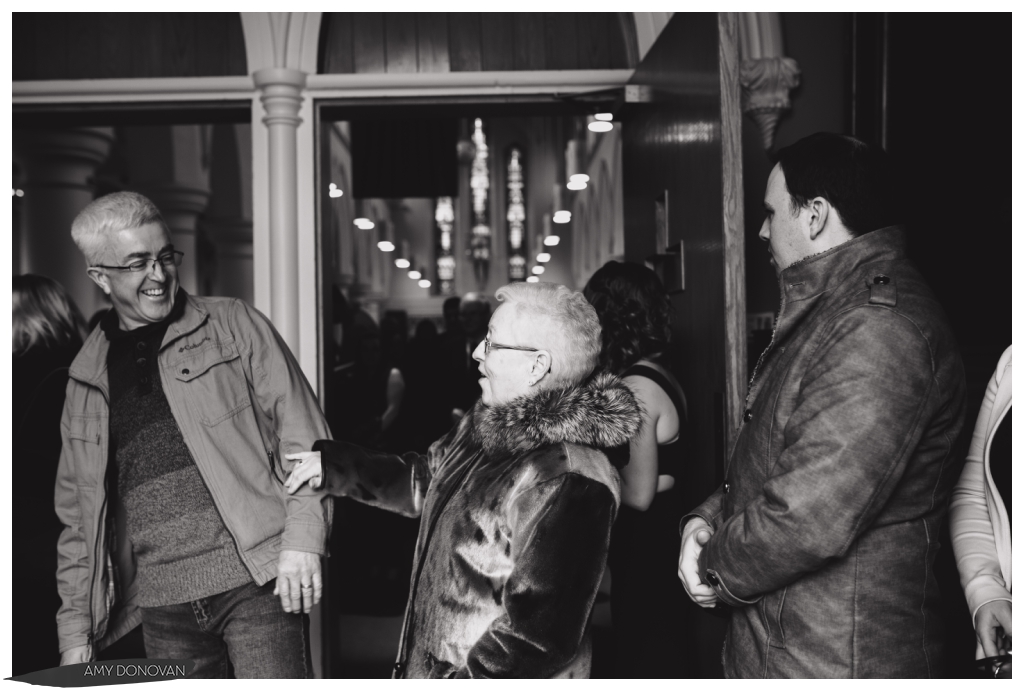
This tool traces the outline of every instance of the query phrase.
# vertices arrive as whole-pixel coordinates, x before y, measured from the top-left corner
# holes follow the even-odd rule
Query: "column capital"
[[[302,92],[306,84],[306,73],[292,68],[274,67],[259,70],[253,73],[254,83],[261,92],[260,97],[267,114],[262,120],[266,126],[281,124],[297,127],[303,121],[298,116],[302,101]]]
[[[23,130],[18,132],[13,140],[13,151],[15,159],[26,171],[26,188],[41,185],[72,187],[91,191],[90,178],[99,164],[106,160],[114,141],[114,130],[109,127],[84,127],[59,130]]]
[[[742,90],[743,111],[752,116],[761,128],[764,148],[769,150],[773,143],[775,128],[781,115],[791,107],[789,91],[800,84],[800,70],[795,60],[787,57],[775,56],[743,60],[740,67],[740,82]]]

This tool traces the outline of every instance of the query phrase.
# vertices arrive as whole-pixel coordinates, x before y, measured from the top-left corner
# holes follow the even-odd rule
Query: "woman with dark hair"
[[[54,511],[54,489],[57,466],[62,445],[60,425],[70,365],[82,344],[84,320],[59,283],[42,276],[28,274],[13,277],[13,315],[12,319],[13,363],[12,380],[13,434],[12,557],[12,591],[15,595],[12,608],[13,637],[12,674],[18,675],[59,665],[59,658],[55,616],[61,603],[56,584],[56,545],[62,526]]]
[[[669,344],[671,303],[657,275],[645,266],[611,261],[595,272],[583,292],[598,314],[602,328],[601,364],[608,372],[620,376],[634,392],[643,412],[643,426],[619,452],[622,507],[613,529],[609,560],[612,577],[612,615],[616,676],[623,678],[675,678],[692,676],[686,661],[685,629],[682,619],[687,603],[676,577],[678,546],[677,524],[683,512],[677,486],[683,458],[686,403],[683,391],[663,360]]]

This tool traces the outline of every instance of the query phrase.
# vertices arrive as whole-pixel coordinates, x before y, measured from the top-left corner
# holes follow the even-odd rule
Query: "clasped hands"
[[[689,597],[698,605],[704,608],[710,609],[715,607],[718,601],[717,593],[708,585],[703,582],[699,573],[698,560],[701,552],[713,534],[713,528],[702,518],[696,517],[689,520],[684,526],[682,535],[678,567],[678,576]]]

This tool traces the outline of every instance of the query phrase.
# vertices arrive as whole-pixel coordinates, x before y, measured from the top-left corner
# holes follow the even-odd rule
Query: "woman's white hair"
[[[166,229],[166,225],[157,207],[146,197],[138,193],[129,191],[122,191],[106,195],[95,200],[83,209],[73,221],[71,231],[72,238],[84,256],[88,265],[97,263],[108,239],[121,230],[136,228],[153,223],[158,223]]]
[[[496,290],[495,297],[500,302],[515,306],[517,318],[544,320],[548,322],[542,330],[544,343],[531,345],[548,350],[552,356],[551,372],[553,385],[575,384],[584,380],[598,364],[602,341],[600,323],[596,312],[580,291],[574,291],[563,285],[545,282],[533,283],[513,282]]]

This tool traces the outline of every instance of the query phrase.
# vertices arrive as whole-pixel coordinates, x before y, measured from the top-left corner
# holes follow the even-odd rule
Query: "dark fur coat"
[[[619,477],[601,449],[626,443],[640,428],[640,412],[633,394],[618,378],[601,374],[582,385],[549,390],[499,406],[478,405],[449,434],[433,444],[427,454],[387,455],[342,442],[320,441],[314,448],[322,452],[326,490],[408,515],[422,515],[396,677],[588,677],[590,669],[589,615],[604,571],[611,529],[619,503]]]

